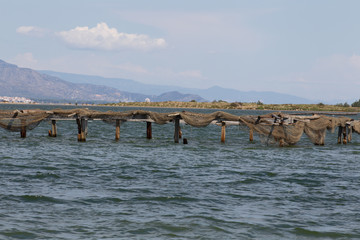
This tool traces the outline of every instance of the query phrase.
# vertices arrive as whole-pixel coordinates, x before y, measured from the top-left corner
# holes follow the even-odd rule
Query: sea
[[[47,136],[52,124],[45,120],[28,133],[25,139],[20,138],[20,133],[0,129],[0,239],[360,239],[360,137],[355,133],[351,142],[345,145],[337,143],[337,133],[327,132],[325,146],[314,146],[305,135],[295,146],[285,147],[265,143],[255,134],[253,142],[249,142],[249,132],[237,126],[227,127],[225,144],[220,142],[221,127],[215,125],[199,128],[181,124],[183,138],[188,139],[188,144],[174,143],[174,124],[152,125],[152,140],[146,139],[146,124],[142,122],[126,122],[121,125],[120,140],[115,142],[115,126],[99,121],[90,121],[87,142],[77,142],[77,126],[75,121],[57,121],[58,136],[54,138]],[[0,104],[0,109],[44,109],[85,107],[101,111],[126,111],[140,108],[86,106],[65,106]],[[230,113],[238,115],[257,115],[267,113],[263,111],[225,110]],[[185,109],[170,109],[152,108],[147,110],[158,112],[177,112]],[[193,112],[210,113],[217,110],[186,109]],[[359,120],[358,115],[350,117]]]

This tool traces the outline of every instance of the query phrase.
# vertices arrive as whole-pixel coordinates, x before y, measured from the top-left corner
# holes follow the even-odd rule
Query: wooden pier
[[[24,110],[18,111],[0,110],[0,126],[10,131],[16,131],[20,132],[20,137],[25,138],[27,130],[30,130],[37,126],[41,121],[51,121],[51,128],[48,132],[50,137],[57,137],[58,130],[56,125],[57,121],[72,120],[76,122],[78,131],[77,138],[79,142],[85,142],[87,137],[89,120],[99,120],[113,124],[115,127],[115,140],[120,140],[120,127],[123,122],[146,122],[146,139],[152,139],[152,123],[161,124],[174,123],[174,142],[179,143],[182,137],[181,124],[187,124],[196,127],[205,127],[211,124],[215,124],[221,127],[220,142],[225,143],[226,139],[226,128],[230,126],[243,126],[248,128],[249,134],[249,141],[254,141],[254,132],[265,138],[267,145],[270,141],[276,142],[281,146],[292,145],[296,144],[304,133],[308,136],[313,143],[317,145],[324,145],[326,131],[330,130],[334,131],[337,126],[338,130],[338,143],[346,144],[351,141],[353,132],[360,133],[360,121],[344,117],[327,116],[318,114],[304,115],[276,113],[272,113],[264,115],[243,115],[239,116],[220,111],[208,114],[202,114],[186,111],[171,113],[160,113],[140,110],[121,112],[103,112],[84,109],[75,109],[69,110],[55,109],[50,111],[40,110]],[[183,143],[187,144],[187,139],[183,138]]]

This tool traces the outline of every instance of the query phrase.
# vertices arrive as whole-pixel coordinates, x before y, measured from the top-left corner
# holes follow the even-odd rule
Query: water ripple
[[[46,136],[50,123],[43,122],[24,139],[20,139],[18,133],[9,133],[0,128],[0,238],[9,239],[222,239],[360,239],[360,215],[356,210],[360,201],[360,167],[359,156],[360,137],[354,134],[352,144],[338,146],[335,132],[326,135],[326,147],[314,146],[303,138],[296,147],[282,148],[262,144],[256,137],[253,143],[248,143],[248,133],[235,127],[228,130],[226,144],[220,144],[220,128],[216,126],[201,128],[182,126],[183,136],[188,138],[189,145],[173,144],[174,124],[153,125],[153,140],[146,139],[146,123],[127,123],[121,126],[120,142],[114,140],[114,126],[94,121],[89,124],[88,142],[78,143],[76,137],[77,129],[74,121],[60,121],[58,125],[58,138],[50,138]],[[243,111],[233,111],[234,114],[250,114]],[[108,110],[111,108],[94,108],[98,110]]]

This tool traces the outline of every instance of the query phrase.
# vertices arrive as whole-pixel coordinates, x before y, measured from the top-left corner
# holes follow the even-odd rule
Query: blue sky
[[[360,99],[360,13],[360,1],[334,1],[328,0],[306,1],[278,1],[274,0],[244,1],[240,0],[214,1],[209,0],[203,1],[164,1],[156,0],[148,1],[126,0],[31,0],[0,0],[1,5],[0,12],[0,59],[25,67],[41,70],[47,70],[132,79],[145,83],[175,85],[186,87],[207,88],[215,85],[246,91],[272,91],[291,94],[310,99],[327,102],[334,100],[351,102]]]

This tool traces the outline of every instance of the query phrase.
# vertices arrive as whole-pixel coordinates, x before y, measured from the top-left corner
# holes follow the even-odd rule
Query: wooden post
[[[52,120],[51,122],[52,124],[52,128],[53,129],[49,130],[49,136],[52,137],[56,137],[57,135],[57,133],[56,120]]]
[[[83,117],[81,119],[77,118],[77,121],[76,119],[78,126],[78,141],[83,142],[87,141],[86,140],[87,130],[88,132],[87,126],[88,120]]]
[[[76,118],[76,122],[78,127],[78,136],[77,134],[78,141],[81,141],[81,122],[79,118]]]
[[[21,119],[21,129],[20,134],[21,138],[26,138],[26,119]]]
[[[179,137],[181,140],[182,136],[182,132],[180,124],[179,126]]]
[[[179,143],[179,134],[180,124],[180,120],[177,116],[175,119],[175,128],[174,137],[174,141],[175,143]]]
[[[338,144],[341,144],[341,138],[343,130],[342,126],[338,126]]]
[[[318,145],[323,146],[325,145],[325,136],[326,135],[322,134]]]
[[[147,122],[147,139],[152,139],[152,123],[151,122]]]
[[[348,127],[348,141],[349,143],[352,139],[352,126],[350,125],[346,126]]]
[[[253,142],[253,130],[254,129],[250,128],[249,133],[249,141],[252,142]]]
[[[86,137],[88,132],[88,120],[84,118],[82,118],[81,121],[82,138],[82,141],[86,142],[84,141],[86,141]]]
[[[285,145],[285,140],[281,138],[279,141],[279,147],[284,147]]]
[[[222,122],[221,137],[221,142],[224,143],[225,143],[226,129],[226,123],[224,122]]]
[[[347,144],[347,128],[346,125],[343,129],[343,144]]]
[[[85,119],[83,119],[84,123],[84,130],[83,130],[85,135],[85,139],[88,134],[88,119],[83,118]]]
[[[118,119],[116,119],[116,126],[115,139],[117,142],[120,138],[120,120]]]

